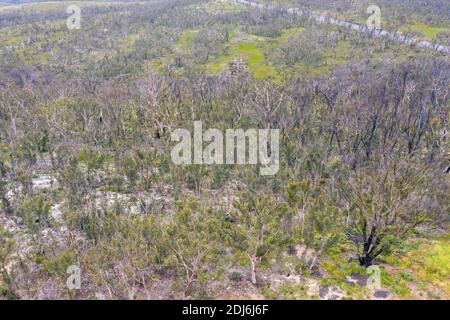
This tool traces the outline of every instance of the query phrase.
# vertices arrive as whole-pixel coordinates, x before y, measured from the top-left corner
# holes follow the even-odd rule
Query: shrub
[[[232,271],[234,272],[229,273],[228,277],[231,281],[235,282],[239,282],[242,281],[243,277],[241,273],[237,271]]]

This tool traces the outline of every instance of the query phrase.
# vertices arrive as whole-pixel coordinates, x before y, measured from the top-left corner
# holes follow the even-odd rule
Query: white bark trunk
[[[256,262],[252,259],[250,259],[251,269],[251,281],[253,285],[256,285],[257,284],[256,275]]]

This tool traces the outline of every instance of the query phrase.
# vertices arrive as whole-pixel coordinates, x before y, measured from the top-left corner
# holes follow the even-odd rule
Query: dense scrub
[[[283,289],[272,293],[269,273],[309,275],[315,272],[334,274],[328,263],[339,251],[343,270],[355,270],[364,274],[364,268],[391,259],[409,238],[448,231],[449,191],[448,166],[449,84],[450,68],[448,56],[407,47],[384,40],[361,37],[353,33],[270,12],[240,7],[207,16],[204,11],[213,10],[202,1],[167,1],[87,8],[81,31],[66,31],[57,11],[50,10],[47,17],[29,12],[30,17],[5,14],[0,36],[12,43],[1,47],[0,80],[0,295],[9,298],[151,298],[222,297],[223,283],[249,282],[269,298],[290,296]],[[170,132],[177,128],[192,128],[193,120],[202,120],[205,128],[280,128],[280,171],[273,177],[260,176],[257,165],[239,166],[175,166],[170,157]],[[258,42],[251,50],[261,50],[261,64],[271,65],[282,77],[257,77],[245,57],[226,61],[224,68],[212,73],[203,67],[240,48],[231,41]],[[71,265],[80,265],[84,284],[79,292],[66,289],[67,269]],[[298,255],[299,248],[305,248],[311,254]],[[352,49],[345,55],[340,54],[349,44]],[[6,30],[19,24],[27,27]]]

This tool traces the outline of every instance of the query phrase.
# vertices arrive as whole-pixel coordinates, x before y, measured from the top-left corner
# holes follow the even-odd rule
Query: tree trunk
[[[359,260],[360,266],[366,267],[366,268],[371,266],[372,264],[372,259],[371,257],[367,255],[363,255],[362,257],[359,257]]]
[[[250,261],[251,271],[250,269],[251,275],[251,281],[253,285],[255,285],[257,284],[256,275],[256,263],[255,259],[251,258]]]
[[[310,265],[309,269],[312,270],[314,267],[319,256],[321,255],[322,251],[321,249],[317,254],[318,255],[315,255]]]

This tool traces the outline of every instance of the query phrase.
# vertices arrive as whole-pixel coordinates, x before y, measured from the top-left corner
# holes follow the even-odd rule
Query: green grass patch
[[[238,40],[234,43],[231,44],[228,54],[220,57],[205,66],[205,72],[214,74],[219,73],[225,70],[228,63],[237,58],[240,57],[247,63],[247,67],[250,72],[254,74],[256,78],[272,78],[274,82],[281,82],[281,77],[279,73],[271,64],[267,62],[264,52],[267,49],[271,47],[277,46],[281,43],[288,40],[290,36],[303,31],[303,28],[291,28],[293,29],[284,30],[280,36],[276,37],[255,37],[250,41],[247,40],[242,42]]]
[[[390,257],[386,257],[386,262],[394,266],[394,270],[386,277],[387,285],[397,293],[405,295],[408,293],[404,290],[406,284],[413,281],[417,283],[419,289],[424,290],[421,284],[427,284],[427,286],[431,286],[439,288],[444,294],[443,299],[448,299],[450,290],[450,238],[448,235],[434,240],[426,240],[422,239],[413,241],[399,254]]]
[[[195,39],[196,33],[197,35],[198,30],[190,29],[186,29],[188,30],[185,30],[178,40],[175,45],[175,48],[180,49],[187,48]]]
[[[423,261],[425,269],[429,274],[434,274],[438,277],[445,279],[450,279],[450,244],[447,242],[438,243],[433,245],[429,248],[428,252],[425,256]]]
[[[450,28],[429,26],[424,24],[417,23],[415,24],[411,24],[402,26],[400,29],[401,32],[420,32],[422,33],[424,38],[431,40],[435,38],[439,33],[443,33],[448,32],[450,31],[449,29]]]
[[[213,62],[206,65],[206,72],[211,73],[218,73],[224,70],[227,64],[234,59],[240,57],[247,63],[247,67],[250,72],[254,74],[256,78],[273,78],[274,81],[280,81],[281,77],[273,66],[267,64],[266,61],[262,46],[255,42],[246,42],[242,43],[239,43],[231,48],[228,55],[220,57]]]
[[[259,38],[266,41],[270,44],[274,45],[278,45],[283,42],[287,41],[290,37],[305,30],[305,28],[299,27],[294,27],[296,28],[285,29],[281,31],[281,35],[276,37],[258,36],[258,38]]]
[[[407,297],[410,292],[409,287],[408,289],[407,283],[408,281],[404,279],[400,276],[394,275],[389,274],[385,272],[381,272],[381,285],[389,290],[395,294],[403,298]]]

